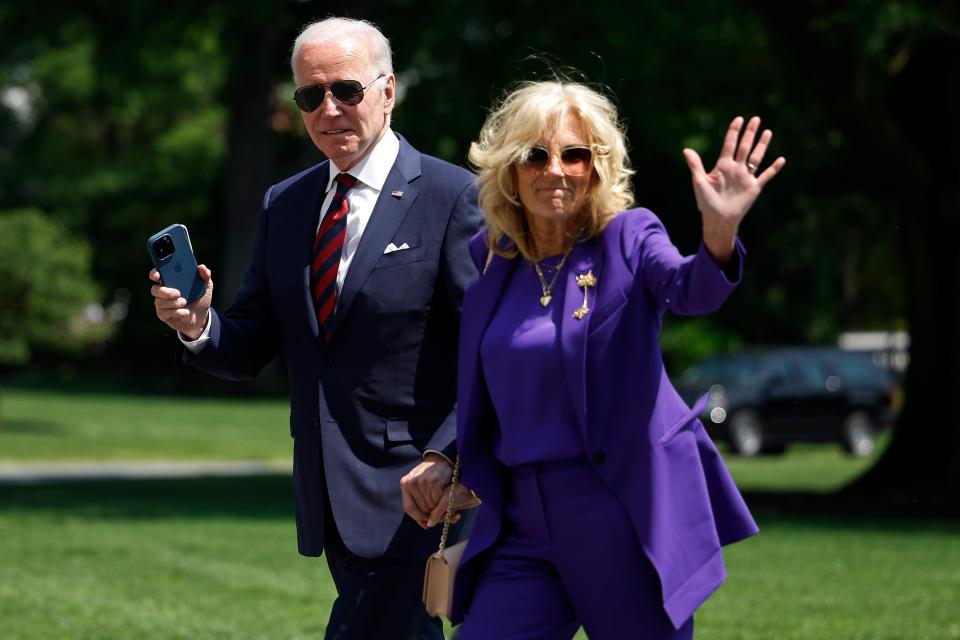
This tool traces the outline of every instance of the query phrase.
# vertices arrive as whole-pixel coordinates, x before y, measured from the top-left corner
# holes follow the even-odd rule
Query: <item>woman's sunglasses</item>
[[[574,146],[565,148],[553,155],[545,147],[536,146],[529,149],[520,164],[522,168],[534,171],[544,171],[549,164],[552,156],[558,155],[563,173],[570,176],[578,176],[586,174],[591,170],[593,157],[591,148],[583,146]]]
[[[357,105],[363,100],[366,89],[379,79],[383,78],[385,74],[382,74],[365,86],[355,80],[339,80],[329,84],[323,84],[309,85],[297,88],[294,95],[294,99],[298,107],[305,112],[312,112],[322,105],[328,89],[335,100],[344,105],[351,106]]]

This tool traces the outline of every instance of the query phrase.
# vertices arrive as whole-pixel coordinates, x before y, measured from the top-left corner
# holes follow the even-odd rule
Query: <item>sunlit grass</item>
[[[290,460],[292,447],[289,435],[289,401],[281,400],[183,398],[172,396],[142,396],[121,394],[67,393],[9,388],[4,390],[2,398],[3,421],[0,425],[0,461],[129,460],[169,459],[188,460],[270,459]]]
[[[748,491],[798,491],[822,493],[837,490],[870,468],[888,445],[889,435],[883,434],[874,453],[864,458],[856,458],[846,454],[839,444],[792,444],[783,455],[761,455],[751,458],[746,458],[729,453],[728,449],[722,448],[725,461],[741,490]]]
[[[136,638],[320,638],[335,594],[325,562],[297,555],[290,478],[281,474],[263,477],[89,482],[30,486],[0,485],[0,636],[5,640],[46,638],[105,639]],[[762,534],[725,550],[729,580],[696,615],[697,637],[722,640],[901,639],[960,639],[960,522],[793,514],[764,508],[755,512]],[[7,390],[3,398],[5,420],[0,430],[0,461],[263,459],[289,461],[286,401],[182,399],[169,397]],[[832,444],[792,446],[785,455],[749,459],[725,457],[739,485],[747,491],[833,491],[869,467],[874,458],[852,459]]]
[[[288,477],[94,482],[66,485],[0,486],[0,629],[5,640],[48,638],[81,639],[171,638],[290,639],[321,637],[334,592],[324,560],[297,556]],[[788,515],[759,511],[760,535],[726,549],[729,580],[696,615],[697,637],[726,640],[895,639],[920,640],[960,638],[960,523],[914,520]]]

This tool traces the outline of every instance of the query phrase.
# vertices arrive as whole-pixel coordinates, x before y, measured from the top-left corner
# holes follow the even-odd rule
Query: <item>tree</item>
[[[89,243],[72,235],[35,208],[0,212],[0,301],[0,366],[10,367],[28,362],[34,349],[78,355],[89,345],[102,342],[108,337],[111,329],[109,323],[85,313],[89,309],[97,309],[99,293],[91,277],[91,253]]]
[[[791,54],[792,64],[809,80],[808,87],[848,142],[852,161],[843,168],[845,180],[874,194],[874,201],[885,203],[885,225],[898,230],[898,246],[906,274],[906,319],[911,336],[910,363],[905,380],[905,404],[897,422],[891,444],[877,465],[845,491],[847,497],[889,500],[902,505],[921,504],[933,509],[956,510],[960,493],[960,421],[949,400],[960,385],[960,255],[955,246],[960,233],[960,161],[956,152],[960,143],[960,86],[949,77],[960,64],[960,17],[953,3],[862,2],[839,7],[817,2],[791,3],[788,10],[768,8],[767,21]]]
[[[53,1],[39,11],[27,3],[10,3],[0,8],[0,35],[8,44],[0,54],[0,94],[24,96],[20,112],[0,107],[0,209],[34,207],[75,235],[89,238],[98,249],[91,254],[93,278],[108,292],[123,290],[131,292],[130,316],[118,329],[111,369],[131,371],[149,361],[141,355],[161,348],[164,332],[156,325],[146,274],[150,266],[145,239],[174,221],[188,225],[198,258],[215,266],[219,247],[217,219],[210,215],[222,170],[225,145],[225,110],[218,95],[226,74],[219,34],[224,23],[217,4],[169,6],[142,1],[127,2],[120,11],[108,2],[71,3]]]

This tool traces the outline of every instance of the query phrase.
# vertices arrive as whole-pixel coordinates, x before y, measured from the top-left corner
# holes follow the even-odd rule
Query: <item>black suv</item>
[[[894,417],[896,383],[892,374],[874,364],[869,355],[826,347],[785,347],[746,351],[708,359],[686,371],[677,381],[677,389],[690,405],[709,390],[710,397],[701,419],[711,436],[727,440],[736,453],[747,456],[763,453],[782,453],[789,443],[797,441],[839,441],[852,456],[867,456],[874,450],[878,433],[890,425]]]

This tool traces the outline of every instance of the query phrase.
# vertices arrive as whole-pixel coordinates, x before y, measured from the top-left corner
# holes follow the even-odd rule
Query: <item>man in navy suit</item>
[[[158,317],[180,333],[186,363],[225,379],[251,378],[280,351],[288,366],[291,402],[290,430],[294,440],[294,488],[299,551],[313,557],[325,552],[338,593],[325,638],[443,638],[440,622],[426,616],[420,597],[425,559],[438,545],[439,528],[425,528],[451,475],[455,444],[456,348],[464,288],[477,276],[466,242],[481,225],[473,176],[463,169],[418,152],[389,127],[396,92],[389,42],[374,26],[362,21],[331,18],[307,26],[294,43],[292,65],[298,89],[295,98],[312,141],[330,159],[268,188],[263,201],[251,261],[234,304],[222,314],[211,308],[213,284],[209,268],[198,268],[207,285],[204,297],[188,306],[179,291],[156,284],[151,288]],[[409,509],[425,515],[420,523],[405,517],[401,497],[401,479]]]

